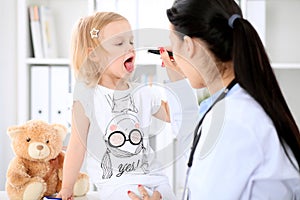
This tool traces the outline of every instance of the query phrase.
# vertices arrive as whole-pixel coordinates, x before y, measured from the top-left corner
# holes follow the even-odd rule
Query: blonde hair
[[[103,68],[101,64],[105,63],[106,57],[106,51],[102,48],[100,39],[101,31],[105,26],[112,22],[124,20],[128,20],[121,15],[113,12],[97,12],[92,15],[82,18],[79,20],[73,29],[71,40],[71,64],[74,70],[74,74],[76,79],[80,79],[84,81],[89,86],[95,86],[99,81]],[[100,55],[101,57],[101,62],[95,62],[91,60],[89,55],[91,50],[96,48],[102,50],[104,54]],[[94,28],[99,30],[98,37],[92,38],[90,32]]]

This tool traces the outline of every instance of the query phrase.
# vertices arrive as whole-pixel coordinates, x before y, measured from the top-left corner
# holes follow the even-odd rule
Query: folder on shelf
[[[55,58],[58,56],[57,53],[56,34],[56,32],[54,20],[54,16],[50,7],[43,5],[42,4],[39,8],[40,12],[40,17],[41,27],[43,46],[44,50],[44,54],[45,58]]]
[[[39,7],[35,5],[33,6],[29,6],[30,27],[31,37],[32,44],[34,57],[38,58],[42,58],[44,57],[42,40],[41,25],[40,18]]]
[[[40,119],[49,122],[49,72],[50,68],[49,67],[41,66],[32,66],[30,69],[31,82],[30,83],[31,94],[30,99],[31,99],[30,104],[31,109],[30,116],[31,114],[31,119]]]
[[[73,101],[70,102],[70,70],[68,66],[51,66],[50,75],[50,113],[51,123],[59,123],[65,125],[68,129],[70,125],[70,118],[71,116],[69,108],[70,109],[72,102]]]

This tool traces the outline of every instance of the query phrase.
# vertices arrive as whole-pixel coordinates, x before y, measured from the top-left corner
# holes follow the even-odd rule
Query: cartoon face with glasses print
[[[101,167],[103,170],[103,174],[102,178],[105,179],[110,178],[113,174],[113,168],[119,172],[115,176],[120,177],[124,173],[134,171],[141,169],[145,173],[147,173],[148,163],[147,155],[145,153],[145,148],[143,145],[143,134],[139,126],[139,122],[137,118],[131,114],[125,113],[114,117],[107,126],[106,133],[104,137],[105,142],[107,149],[104,155],[101,163]],[[117,164],[113,163],[115,159],[123,161],[121,162],[117,162]]]

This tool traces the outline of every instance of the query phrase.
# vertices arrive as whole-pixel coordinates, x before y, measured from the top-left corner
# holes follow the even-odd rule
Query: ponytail
[[[257,33],[251,24],[246,19],[236,19],[234,23],[233,34],[233,44],[232,53],[235,75],[238,82],[263,108],[272,120],[277,132],[280,142],[283,147],[286,154],[293,165],[298,170],[296,164],[292,162],[291,158],[287,151],[287,148],[284,144],[288,145],[296,158],[298,166],[300,167],[300,137],[299,130],[284,98],[269,61],[267,54],[261,41]]]

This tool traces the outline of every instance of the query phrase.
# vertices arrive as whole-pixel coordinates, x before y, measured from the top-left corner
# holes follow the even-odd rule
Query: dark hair
[[[238,83],[260,104],[271,119],[277,131],[278,136],[286,154],[293,165],[297,169],[287,151],[285,143],[290,147],[296,159],[299,167],[300,165],[300,137],[299,130],[284,98],[276,79],[266,52],[262,43],[257,33],[251,24],[245,19],[243,19],[241,10],[234,0],[176,0],[171,8],[167,10],[167,15],[175,30],[182,35],[199,38],[207,43],[208,47],[218,60],[224,62],[233,60],[235,76]],[[233,28],[228,25],[228,20],[233,14],[237,14],[241,16],[234,21]]]

